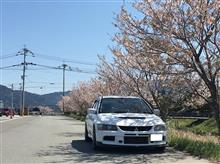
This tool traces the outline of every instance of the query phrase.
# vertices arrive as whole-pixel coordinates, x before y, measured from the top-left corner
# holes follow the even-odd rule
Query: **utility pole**
[[[14,92],[13,94],[14,90],[14,86],[15,85],[11,84],[11,90],[12,88],[11,97],[11,109],[15,108],[14,107],[14,102],[13,104],[14,100]]]
[[[63,69],[63,99],[65,95],[65,74],[66,68],[69,66],[66,64],[61,64],[63,65],[59,67]],[[64,98],[62,103],[63,107],[63,112],[65,112],[65,107]]]
[[[34,56],[33,52],[26,48],[25,49],[25,45],[24,48],[16,54],[19,55],[23,55],[23,64],[22,62],[23,68],[23,74],[21,78],[22,78],[22,103],[20,113],[21,117],[22,116],[24,115],[25,101],[25,79],[26,65],[27,65],[26,61],[26,57],[28,54],[29,53],[33,55],[31,56]]]
[[[22,83],[19,83],[20,95],[20,97],[23,97],[22,96]],[[19,103],[20,110],[20,114],[18,115],[21,115],[22,103],[22,99],[20,98],[20,104]]]

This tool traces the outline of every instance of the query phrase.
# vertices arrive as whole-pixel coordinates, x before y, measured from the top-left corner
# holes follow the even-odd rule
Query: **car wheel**
[[[98,144],[96,140],[96,133],[95,126],[93,126],[93,140],[92,138],[93,146],[94,151],[95,150],[99,150],[99,148]]]
[[[88,135],[88,132],[87,127],[85,122],[85,141],[87,142],[91,141]]]

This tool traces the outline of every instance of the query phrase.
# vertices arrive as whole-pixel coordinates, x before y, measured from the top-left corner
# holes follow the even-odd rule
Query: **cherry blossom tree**
[[[119,87],[114,87],[116,91],[114,94],[119,95],[135,95],[141,97],[147,101],[153,106],[157,108],[160,108],[162,117],[165,121],[166,120],[168,113],[175,109],[179,108],[184,103],[192,96],[192,92],[184,80],[175,77],[175,75],[165,74],[161,74],[154,72],[154,67],[147,66],[145,67],[138,61],[139,57],[135,56],[134,58],[131,54],[117,55],[121,52],[114,48],[112,51],[115,57],[114,63],[108,63],[104,58],[100,58],[102,64],[99,69],[99,74],[102,80],[106,81],[106,83],[110,83],[115,85],[108,85],[111,86],[117,86]],[[140,61],[144,62],[144,58],[140,58]],[[148,63],[146,60],[144,63]]]
[[[167,113],[172,109],[185,104],[202,104],[205,102],[211,104],[210,107],[214,114],[219,130],[220,136],[220,114],[219,95],[220,55],[220,0],[153,0],[141,0],[133,3],[133,8],[136,12],[130,11],[123,5],[121,11],[116,18],[114,24],[118,31],[115,34],[112,40],[116,44],[110,48],[115,60],[111,63],[106,61],[104,57],[100,57],[100,65],[98,69],[99,78],[80,83],[72,89],[71,95],[64,97],[65,103],[70,111],[76,110],[82,114],[95,98],[100,95],[137,95],[147,100],[153,105],[161,109],[164,119],[166,119]]]
[[[147,64],[151,69],[151,73],[164,74],[168,75],[175,74],[180,77],[189,77],[193,74],[197,78],[201,79],[208,92],[204,95],[199,92],[197,94],[212,104],[210,107],[215,113],[215,119],[216,119],[220,135],[220,110],[218,96],[218,81],[220,66],[220,36],[219,32],[220,28],[220,1],[216,0],[189,0],[185,1],[179,0],[174,1],[170,0],[141,0],[133,4],[133,6],[139,14],[135,15],[130,14],[123,6],[122,9],[116,20],[115,26],[120,30],[115,36],[114,39],[120,46],[117,52],[119,56],[127,53],[130,56],[136,56],[136,58],[140,56],[145,57]],[[200,91],[197,89],[194,87],[195,91]]]
[[[58,105],[62,110],[62,105],[64,100],[65,108],[65,112],[73,112],[78,114],[82,116],[85,116],[86,112],[89,107],[91,107],[93,100],[99,96],[106,95],[108,95],[108,90],[105,85],[101,80],[95,79],[91,79],[90,81],[84,82],[80,82],[74,87],[73,88],[71,92],[68,96],[64,96],[58,103]]]

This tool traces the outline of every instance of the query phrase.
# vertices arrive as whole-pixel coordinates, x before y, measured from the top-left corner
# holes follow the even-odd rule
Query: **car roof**
[[[140,97],[132,96],[118,96],[112,95],[110,96],[102,96],[103,99],[108,98],[131,98],[138,99],[136,98],[140,99]]]

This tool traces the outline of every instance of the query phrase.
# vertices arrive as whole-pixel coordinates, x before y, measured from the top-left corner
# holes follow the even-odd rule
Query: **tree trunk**
[[[218,134],[220,137],[220,119],[219,115],[220,115],[219,107],[219,103],[215,102],[213,102],[213,106],[212,107],[215,112],[215,119],[217,124],[218,130]]]
[[[219,102],[216,101],[214,106],[215,110],[214,108],[215,112],[215,119],[217,124],[218,130],[218,134],[220,137],[220,109]]]
[[[218,130],[218,134],[220,137],[220,111],[219,96],[217,90],[217,88],[215,92],[215,89],[212,93],[211,91],[211,95],[212,103],[211,102],[212,106],[211,107],[215,114],[215,119],[217,124]]]

